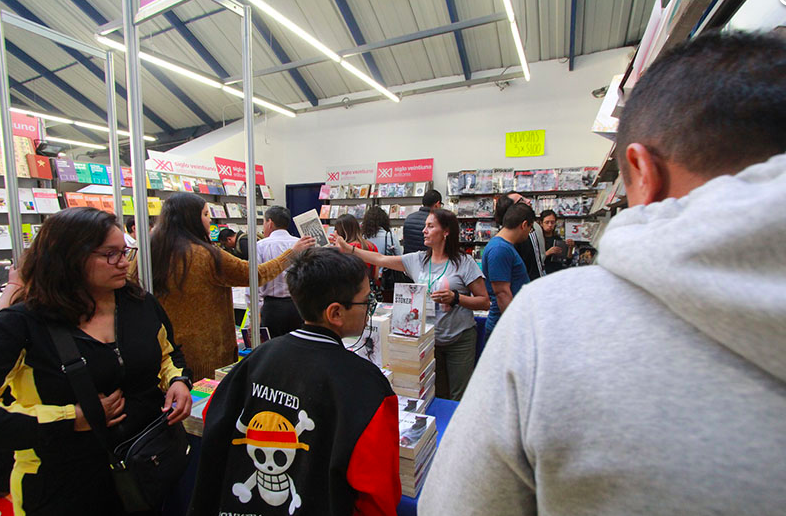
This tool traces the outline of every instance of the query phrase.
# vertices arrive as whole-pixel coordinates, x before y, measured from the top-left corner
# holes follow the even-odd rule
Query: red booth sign
[[[385,162],[378,162],[377,168],[376,183],[382,183],[420,182],[427,181],[431,181],[433,176],[433,158]]]
[[[220,178],[223,179],[229,179],[246,182],[246,173],[245,162],[238,161],[219,157],[214,157],[215,164]],[[263,166],[255,163],[255,183],[258,185],[265,185]]]
[[[40,140],[39,126],[37,117],[35,117],[15,112],[11,112],[12,122],[13,127],[12,132],[13,135],[21,136],[30,138],[33,140]]]

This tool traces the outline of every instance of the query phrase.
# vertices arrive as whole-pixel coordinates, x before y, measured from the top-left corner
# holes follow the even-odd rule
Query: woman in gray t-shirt
[[[347,244],[342,238],[336,237],[335,242],[341,251],[348,254],[355,253],[365,262],[404,272],[418,283],[426,284],[434,305],[427,313],[435,325],[436,397],[460,400],[474,368],[476,340],[476,334],[473,310],[487,310],[490,303],[481,270],[470,256],[460,251],[458,235],[459,231],[457,218],[451,211],[435,208],[428,217],[423,232],[427,250],[398,256],[389,256],[360,250]]]

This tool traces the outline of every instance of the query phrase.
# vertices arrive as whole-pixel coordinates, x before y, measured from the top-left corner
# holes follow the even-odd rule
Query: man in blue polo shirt
[[[526,267],[514,245],[527,239],[532,229],[535,217],[534,212],[531,207],[523,203],[517,203],[510,206],[504,214],[502,222],[502,227],[496,236],[492,238],[485,248],[482,259],[482,270],[491,302],[490,309],[485,328],[485,339],[488,340],[498,320],[521,287],[529,281]]]

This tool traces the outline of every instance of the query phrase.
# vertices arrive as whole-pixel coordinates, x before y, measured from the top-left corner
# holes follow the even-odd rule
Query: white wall
[[[599,165],[611,145],[608,140],[589,131],[602,100],[591,96],[592,90],[608,85],[613,74],[623,73],[630,54],[630,47],[577,57],[573,73],[567,71],[567,63],[552,61],[535,63],[531,67],[532,82],[516,79],[502,92],[494,83],[407,97],[399,103],[381,101],[303,114],[294,119],[278,116],[267,119],[259,116],[256,125],[256,161],[264,165],[266,179],[276,200],[283,203],[286,184],[324,182],[326,166],[434,157],[434,187],[445,194],[446,172],[475,168],[511,167],[520,169]],[[241,121],[171,150],[173,154],[194,156],[209,159],[215,156],[244,160],[243,125]],[[505,158],[505,132],[546,129],[546,152],[544,156],[529,158]]]

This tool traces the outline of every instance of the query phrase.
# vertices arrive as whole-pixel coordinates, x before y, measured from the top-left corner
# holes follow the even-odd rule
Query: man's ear
[[[338,302],[334,302],[327,307],[323,313],[323,317],[325,322],[335,327],[342,327],[344,323],[344,317],[345,307]]]
[[[663,193],[666,189],[666,172],[659,159],[642,144],[638,143],[631,143],[626,149],[625,156],[627,164],[627,173],[623,174],[628,202],[630,206],[650,204],[663,198]]]

